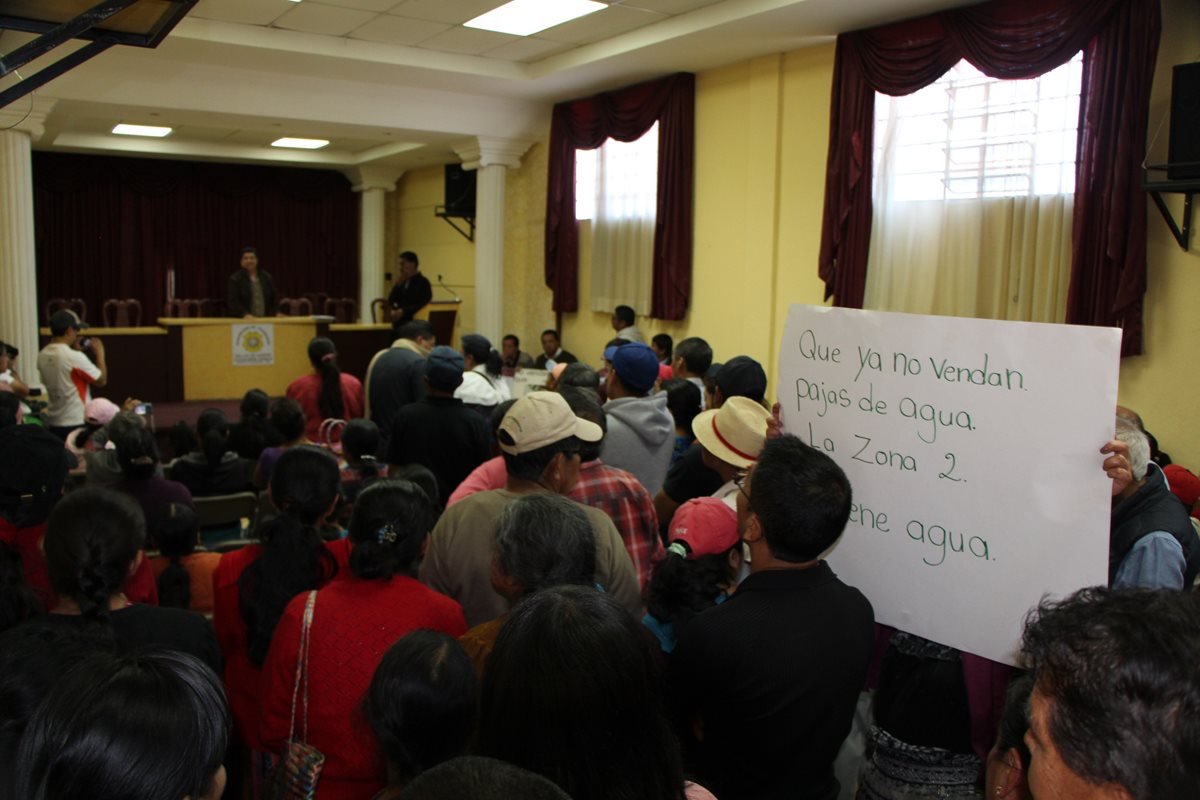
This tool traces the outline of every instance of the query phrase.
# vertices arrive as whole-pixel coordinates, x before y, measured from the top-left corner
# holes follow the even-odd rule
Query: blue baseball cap
[[[650,347],[645,344],[632,342],[623,346],[611,348],[614,352],[605,351],[605,357],[613,364],[613,368],[624,385],[636,392],[645,392],[652,388],[659,375],[659,364],[658,357]]]
[[[464,370],[464,357],[456,350],[448,346],[440,345],[432,349],[426,359],[424,374],[429,383],[433,388],[443,391],[451,391],[457,388],[461,383]]]

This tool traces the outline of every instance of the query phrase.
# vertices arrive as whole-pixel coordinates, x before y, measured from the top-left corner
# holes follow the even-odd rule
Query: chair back
[[[299,298],[282,298],[279,303],[279,308],[282,313],[289,316],[311,316],[313,312],[313,308],[311,300],[305,297]]]
[[[63,309],[74,311],[81,321],[86,321],[87,315],[87,303],[81,298],[50,298],[45,305],[45,317],[48,323],[51,316],[56,312]]]
[[[391,321],[388,317],[388,304],[385,298],[380,297],[371,301],[371,310],[372,322],[377,324],[382,322],[385,323]]]
[[[357,302],[354,298],[345,297],[341,298],[330,298],[325,301],[323,308],[323,313],[333,317],[335,322],[348,324],[353,323],[357,320]]]
[[[194,299],[176,299],[167,301],[164,305],[164,309],[163,316],[170,318],[175,317],[200,318],[203,314],[202,300]]]
[[[102,318],[106,327],[137,327],[141,325],[142,307],[140,301],[136,299],[119,299],[113,298],[105,301],[102,307]]]
[[[254,520],[258,502],[257,494],[247,491],[232,494],[201,497],[195,497],[193,502],[200,528],[227,527],[240,526],[242,518]]]

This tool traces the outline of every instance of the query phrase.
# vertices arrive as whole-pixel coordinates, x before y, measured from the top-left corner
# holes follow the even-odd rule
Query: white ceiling
[[[679,71],[696,71],[831,40],[836,33],[968,4],[973,0],[609,0],[607,9],[526,38],[466,28],[461,23],[501,4],[501,0],[202,0],[156,50],[116,47],[46,84],[37,93],[36,108],[50,107],[39,149],[309,165],[388,172],[456,160],[453,147],[483,137],[531,141],[547,134],[550,108],[555,102]],[[117,122],[172,126],[174,133],[161,141],[110,135]],[[282,151],[267,145],[283,135],[330,139],[331,145],[319,151]],[[10,52],[30,37],[12,31],[0,33],[0,54]],[[4,110],[19,115],[35,103],[22,98]],[[42,59],[21,72],[27,76],[53,59]]]

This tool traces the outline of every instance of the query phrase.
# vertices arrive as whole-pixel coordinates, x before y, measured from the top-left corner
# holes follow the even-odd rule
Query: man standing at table
[[[230,277],[227,292],[227,310],[229,316],[248,319],[277,316],[278,312],[278,296],[270,274],[259,269],[257,252],[254,247],[246,247],[242,249],[241,268]]]
[[[413,319],[416,314],[429,303],[432,297],[431,285],[427,278],[419,272],[419,258],[413,251],[405,251],[398,255],[398,276],[388,299],[388,303],[391,309],[393,327],[398,330],[399,326]]]

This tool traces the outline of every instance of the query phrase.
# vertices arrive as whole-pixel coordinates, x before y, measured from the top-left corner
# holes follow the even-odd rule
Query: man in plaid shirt
[[[658,532],[658,521],[651,495],[632,473],[603,463],[598,457],[602,441],[582,444],[579,482],[567,497],[578,502],[600,509],[610,516],[622,538],[638,576],[640,588],[644,591],[654,567],[664,555],[664,548]],[[604,412],[596,396],[590,390],[564,386],[560,392],[576,416],[591,421],[607,432]]]

